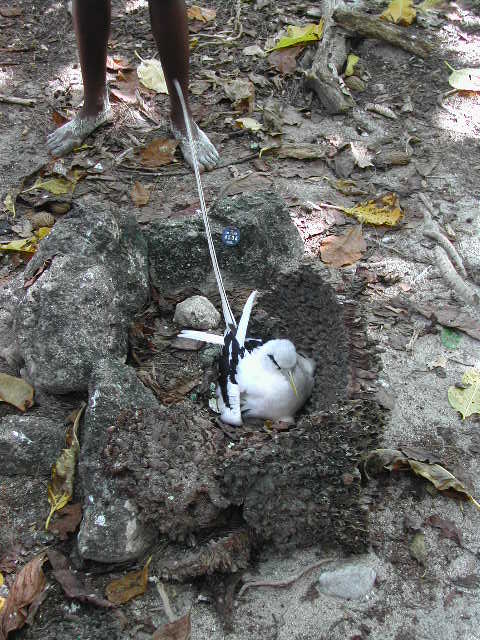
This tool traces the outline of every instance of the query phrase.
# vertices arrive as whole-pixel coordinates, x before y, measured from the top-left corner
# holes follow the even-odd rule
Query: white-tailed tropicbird
[[[247,329],[257,291],[253,291],[247,299],[238,326],[228,301],[219,268],[211,233],[189,119],[180,85],[174,80],[182,107],[191,148],[193,164],[210,255],[220,295],[226,328],[223,336],[210,334],[201,331],[187,330],[180,332],[179,337],[203,341],[223,346],[219,368],[219,379],[216,390],[218,407],[222,421],[235,426],[242,425],[242,416],[276,420],[290,423],[294,422],[294,415],[303,405],[311,394],[315,367],[314,361],[297,353],[294,344],[288,340],[280,339],[271,340],[263,344],[260,340],[246,340]]]

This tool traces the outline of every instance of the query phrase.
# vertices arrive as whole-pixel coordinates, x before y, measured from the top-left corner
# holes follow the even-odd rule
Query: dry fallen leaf
[[[107,70],[112,71],[125,70],[129,70],[133,69],[132,65],[125,59],[117,57],[107,56],[107,60],[106,67],[107,65]]]
[[[303,26],[291,25],[287,26],[287,36],[281,38],[275,46],[270,50],[277,50],[298,45],[303,45],[318,41],[322,38],[324,29],[324,21],[322,17],[317,25],[311,23]]]
[[[456,70],[446,62],[445,63],[451,72],[451,73],[448,79],[449,84],[454,88],[463,91],[480,91],[480,68],[465,68]]]
[[[467,388],[458,388],[454,386],[450,386],[448,390],[448,399],[451,406],[461,413],[463,419],[467,418],[474,414],[480,414],[480,371],[472,368],[466,370],[462,378],[462,383]]]
[[[260,157],[265,154],[270,153],[282,159],[288,158],[302,160],[311,160],[323,158],[327,155],[327,147],[318,144],[304,143],[291,144],[284,144],[280,146],[274,146],[261,149],[260,153]]]
[[[254,132],[258,131],[262,128],[262,124],[253,118],[247,117],[242,117],[244,118],[239,118],[235,120],[235,124],[239,129],[243,129]]]
[[[111,86],[110,91],[111,95],[121,102],[132,105],[137,103],[137,92],[139,88],[139,79],[137,73],[133,72],[130,72],[126,71],[119,71],[114,82],[115,86]]]
[[[157,92],[157,93],[168,94],[168,90],[163,69],[159,60],[153,59],[146,60],[142,60],[141,64],[137,68],[137,74],[140,81],[144,86]]]
[[[79,502],[74,504],[68,504],[59,511],[57,511],[50,525],[50,531],[56,535],[62,540],[66,540],[69,533],[73,533],[75,531],[82,519],[82,506]]]
[[[347,58],[347,62],[344,74],[346,76],[344,77],[349,77],[353,75],[355,67],[360,58],[356,55],[352,53],[350,53]]]
[[[70,570],[68,562],[65,556],[55,549],[49,548],[47,552],[48,559],[52,567],[54,576],[62,588],[66,596],[73,599],[96,606],[104,608],[112,608],[114,605],[101,597],[92,592],[91,588],[87,589],[82,583],[77,575]]]
[[[0,402],[5,402],[16,407],[21,411],[25,411],[33,405],[33,401],[34,391],[33,387],[22,379],[2,373],[0,373]]]
[[[249,80],[238,78],[237,79],[224,83],[223,88],[227,96],[233,104],[234,108],[241,110],[243,112],[251,113],[254,107],[255,91],[253,83]]]
[[[382,13],[380,17],[385,20],[404,26],[408,26],[412,24],[416,17],[416,12],[413,6],[413,0],[392,0],[386,10]]]
[[[216,16],[216,12],[214,9],[210,9],[194,5],[187,8],[187,15],[189,20],[194,20],[205,23],[209,22],[214,20]]]
[[[344,235],[340,236],[329,236],[323,240],[320,248],[322,261],[334,267],[340,267],[352,264],[361,258],[367,247],[365,240],[362,234],[361,226],[355,226]]]
[[[50,512],[47,518],[45,529],[48,530],[51,518],[55,512],[61,510],[72,499],[74,484],[74,480],[76,463],[80,447],[78,439],[78,428],[81,416],[86,405],[83,402],[81,407],[78,411],[73,425],[71,431],[71,437],[67,439],[67,448],[63,449],[60,455],[54,465],[52,465],[51,480],[48,485],[48,500],[51,506]]]
[[[154,632],[151,640],[190,640],[191,636],[191,616],[189,611],[185,616],[166,624]]]
[[[150,193],[140,182],[136,181],[132,189],[131,194],[131,198],[134,204],[139,207],[145,206],[149,201],[150,197]]]
[[[351,151],[354,158],[356,164],[361,168],[365,168],[369,166],[373,166],[373,163],[371,162],[372,154],[365,145],[358,143],[352,142],[350,146],[351,146]]]
[[[297,65],[296,59],[304,48],[304,46],[293,47],[274,51],[267,57],[270,65],[278,70],[280,74],[287,75],[295,72]]]
[[[393,226],[397,224],[403,216],[403,212],[400,208],[397,195],[393,193],[389,193],[378,200],[372,200],[361,203],[351,208],[340,208],[343,212],[356,218],[362,223],[367,223],[377,225],[386,225]]]
[[[17,17],[21,15],[23,11],[21,7],[17,7],[13,6],[14,7],[0,7],[0,15],[3,17]]]
[[[4,640],[10,632],[22,628],[27,620],[29,607],[44,590],[46,582],[42,567],[46,559],[46,555],[42,553],[27,563],[19,573],[10,589],[9,594],[3,607],[0,613],[0,640]]]
[[[464,484],[458,480],[455,476],[438,463],[430,461],[424,461],[425,456],[421,454],[422,461],[411,457],[415,453],[411,451],[409,456],[399,450],[389,449],[377,449],[370,452],[365,456],[363,468],[367,477],[378,474],[385,470],[396,471],[411,470],[416,474],[430,481],[438,491],[444,491],[453,492],[459,497],[472,503],[476,508],[480,510],[480,505],[475,499]]]
[[[133,598],[143,594],[146,591],[148,579],[148,568],[152,558],[150,555],[143,569],[133,572],[127,574],[121,578],[111,581],[107,586],[105,592],[109,601],[114,604],[124,604]]]
[[[158,138],[153,140],[150,144],[140,151],[141,161],[144,166],[154,168],[170,164],[175,162],[174,155],[179,142],[172,139],[163,139]]]

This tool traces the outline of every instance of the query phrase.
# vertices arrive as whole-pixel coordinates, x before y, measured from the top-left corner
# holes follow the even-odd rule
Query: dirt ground
[[[464,420],[448,403],[447,388],[460,382],[467,367],[480,367],[478,299],[469,306],[439,268],[435,239],[423,233],[424,194],[432,204],[432,216],[463,258],[468,286],[476,293],[480,284],[480,93],[464,92],[440,100],[449,89],[446,61],[455,69],[480,67],[480,7],[473,1],[443,2],[435,13],[419,14],[417,24],[407,28],[420,40],[429,39],[437,48],[425,60],[382,42],[353,36],[348,44],[365,66],[365,91],[353,93],[357,107],[343,115],[328,115],[311,92],[304,89],[302,68],[286,76],[271,68],[267,57],[245,55],[244,48],[257,44],[264,48],[266,39],[289,24],[307,23],[310,4],[297,0],[253,3],[210,0],[208,6],[217,10],[216,21],[202,25],[192,54],[192,100],[196,118],[219,148],[222,167],[203,176],[207,202],[231,183],[230,193],[273,186],[286,201],[305,244],[307,256],[320,264],[320,243],[330,234],[340,235],[352,228],[353,219],[323,205],[349,206],[391,191],[397,194],[405,217],[396,227],[363,225],[367,247],[360,259],[337,274],[347,286],[360,276],[365,283],[361,299],[367,310],[369,335],[380,345],[383,368],[379,382],[382,400],[390,409],[383,447],[427,450],[468,487],[474,496],[480,497],[478,413]],[[370,512],[371,551],[355,562],[372,568],[377,575],[373,589],[356,601],[327,595],[317,589],[321,567],[285,588],[251,587],[234,605],[230,631],[203,585],[170,585],[170,597],[178,615],[192,602],[192,639],[311,640],[443,640],[480,638],[480,513],[472,504],[442,495],[421,478],[401,472],[368,481],[364,498]],[[49,162],[45,141],[46,135],[81,103],[82,89],[71,17],[64,2],[49,0],[0,2],[0,94],[35,99],[33,107],[0,102],[0,194],[3,199],[35,170]],[[63,166],[69,168],[73,158],[87,171],[72,197],[108,199],[132,210],[142,225],[196,208],[198,200],[193,174],[180,162],[151,171],[141,163],[135,149],[168,132],[167,97],[143,89],[138,99],[114,101],[115,123],[86,140],[89,146],[67,157]],[[17,633],[17,638],[150,638],[156,626],[167,621],[152,580],[146,594],[123,606],[119,615],[65,598],[48,572],[49,591],[31,626]],[[221,81],[256,74],[254,118],[261,122],[267,100],[273,98],[283,109],[283,144],[315,143],[328,145],[327,158],[317,160],[281,159],[259,150],[272,144],[272,138],[233,127],[238,114],[223,91]],[[135,50],[144,60],[156,54],[145,0],[115,0],[109,55],[137,64]],[[285,557],[265,549],[250,570],[251,579],[284,581],[327,554],[319,548],[299,551]],[[46,481],[32,481],[22,487],[15,518],[0,522],[14,548],[17,526],[41,529],[46,507]],[[19,204],[15,221],[5,210],[0,216],[0,239],[16,239],[29,209]],[[0,283],[5,283],[24,266],[17,254],[0,257]],[[373,163],[360,169],[345,152],[351,142],[368,147]],[[151,192],[147,206],[135,207],[129,195],[136,180]],[[120,575],[118,567],[100,575],[94,568],[87,578],[99,591],[111,578]],[[349,2],[345,7],[380,14],[387,2]],[[398,165],[378,160],[393,152],[403,152],[407,163]],[[355,193],[347,195],[337,188],[339,179],[353,180]],[[22,555],[22,562],[44,547],[38,535],[34,546]],[[473,319],[469,332],[458,312],[467,311]],[[372,103],[393,110],[394,119],[373,109]],[[21,8],[20,14],[4,17],[2,8]],[[110,84],[118,86],[118,69],[110,71]],[[231,180],[252,172],[239,183]],[[11,514],[11,505],[0,504]],[[441,313],[451,307],[449,318]]]

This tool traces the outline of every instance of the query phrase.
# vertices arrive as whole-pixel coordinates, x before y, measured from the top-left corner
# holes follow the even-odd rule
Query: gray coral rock
[[[234,283],[240,280],[244,283],[253,283],[257,288],[280,270],[298,263],[303,253],[303,243],[297,230],[290,218],[289,211],[285,203],[277,193],[270,191],[224,198],[214,209],[210,215],[211,229],[221,271],[227,283]],[[203,291],[208,289],[212,281],[212,268],[203,223],[199,216],[157,221],[150,226],[148,235],[151,282],[161,290],[182,288],[193,285]],[[240,232],[240,243],[233,247],[226,246],[221,242],[222,231],[227,227],[237,227]]]
[[[355,561],[346,563],[339,567],[325,572],[319,578],[318,583],[320,591],[325,594],[345,599],[361,599],[373,589],[376,577],[376,573],[374,569],[362,562]]]
[[[50,475],[51,466],[57,458],[61,450],[65,445],[65,429],[61,422],[44,417],[32,415],[12,415],[0,419],[0,465],[1,473],[7,476],[22,475],[40,477],[46,477]]]
[[[17,309],[15,323],[16,339],[25,364],[25,375],[34,386],[55,394],[86,390],[91,373],[100,359],[107,357],[126,360],[128,327],[136,311],[146,302],[149,289],[146,244],[136,221],[125,213],[111,210],[103,205],[85,207],[75,204],[68,215],[56,223],[49,236],[40,243],[38,250],[25,270],[25,281],[29,280],[43,267],[48,266],[28,288]]]
[[[202,330],[215,329],[219,324],[221,319],[221,315],[210,301],[204,296],[196,295],[188,298],[176,305],[174,318],[174,322],[181,327]]]
[[[140,522],[136,505],[126,497],[119,497],[115,478],[105,475],[103,467],[103,451],[106,446],[110,433],[122,412],[156,407],[157,403],[152,393],[141,383],[133,369],[116,361],[104,360],[98,363],[89,388],[89,400],[82,431],[79,464],[79,489],[85,498],[85,511],[78,538],[79,553],[85,558],[105,562],[113,562],[133,559],[143,554],[155,537],[154,530]]]

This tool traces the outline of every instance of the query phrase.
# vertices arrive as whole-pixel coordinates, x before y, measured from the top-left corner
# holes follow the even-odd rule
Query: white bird
[[[219,380],[216,391],[217,403],[222,421],[235,426],[242,426],[242,414],[247,417],[268,419],[290,423],[294,423],[294,415],[303,405],[312,392],[315,362],[297,353],[294,345],[288,340],[277,339],[268,341],[264,344],[259,340],[246,340],[246,333],[257,291],[253,291],[248,298],[237,327],[235,319],[227,298],[214,248],[203,192],[190,123],[183,96],[179,83],[173,80],[182,106],[190,146],[204,224],[212,263],[221,299],[226,328],[223,336],[210,334],[201,331],[187,330],[180,332],[179,337],[187,338],[222,345],[219,369]]]

